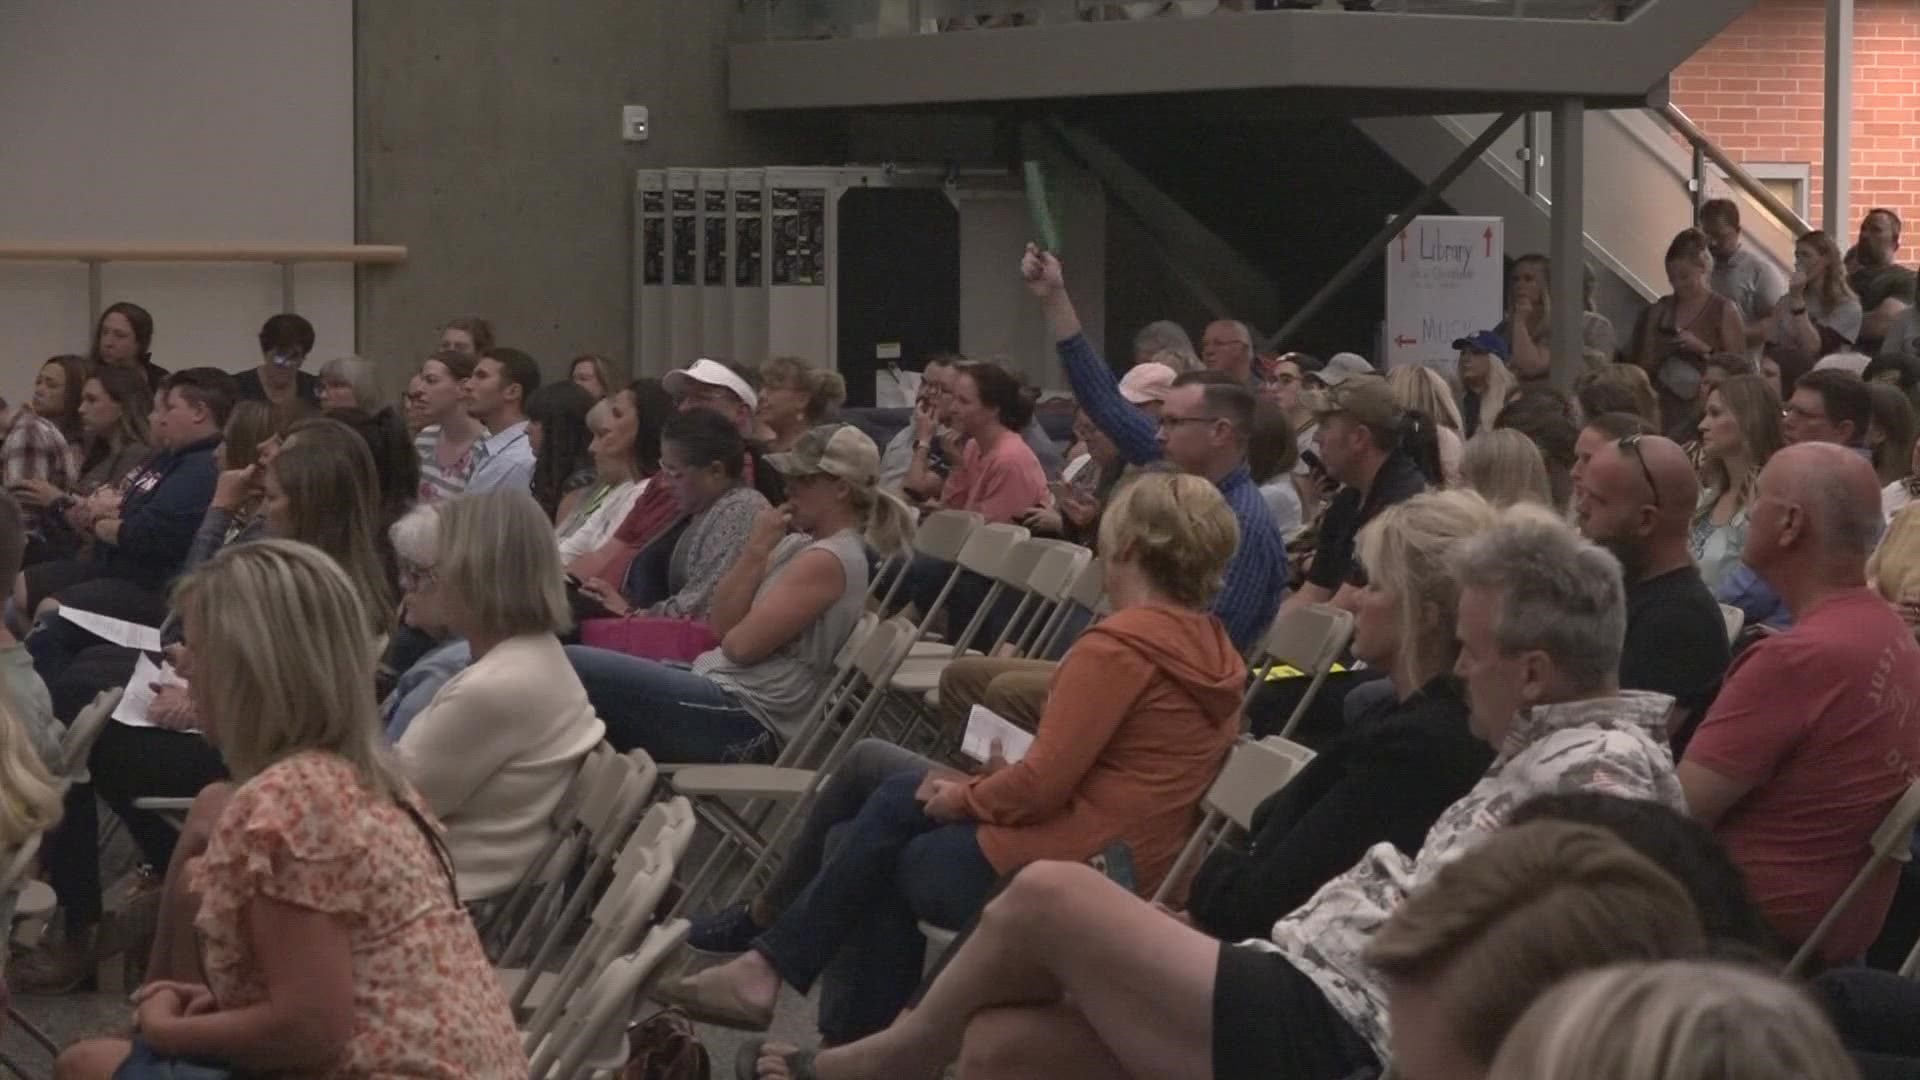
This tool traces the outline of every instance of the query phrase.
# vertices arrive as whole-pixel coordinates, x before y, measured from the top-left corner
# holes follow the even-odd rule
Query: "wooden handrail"
[[[102,269],[105,264],[135,262],[158,263],[208,262],[277,264],[281,271],[281,311],[295,312],[295,265],[307,263],[328,263],[362,265],[390,265],[406,261],[409,249],[401,245],[297,243],[240,243],[236,244],[154,243],[97,244],[50,242],[0,243],[0,262],[77,262],[86,266],[88,275],[90,333],[103,305]]]
[[[206,244],[172,243],[135,244],[39,243],[0,243],[0,261],[73,261],[87,263],[124,262],[253,262],[281,264],[319,262],[366,264],[391,264],[406,261],[409,249],[400,245],[348,244]]]

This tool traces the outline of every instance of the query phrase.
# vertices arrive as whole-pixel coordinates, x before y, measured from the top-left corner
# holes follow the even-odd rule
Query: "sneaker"
[[[692,920],[687,939],[688,946],[695,951],[713,955],[736,955],[747,951],[753,941],[765,931],[752,919],[748,903],[739,903],[715,913]]]
[[[93,990],[97,985],[96,975],[98,959],[95,930],[90,928],[71,942],[63,935],[59,941],[49,941],[22,957],[6,975],[11,989],[18,993],[37,995],[60,995]]]

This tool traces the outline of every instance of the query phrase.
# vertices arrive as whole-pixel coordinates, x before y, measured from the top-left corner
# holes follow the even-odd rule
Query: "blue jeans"
[[[760,898],[775,918],[790,905],[819,873],[831,851],[837,851],[853,821],[879,786],[894,775],[909,772],[922,777],[934,764],[927,759],[882,739],[860,739],[821,785],[808,809],[806,819]]]
[[[731,692],[686,669],[602,649],[569,645],[565,651],[598,716],[606,725],[606,740],[622,753],[638,748],[665,763],[770,763],[777,755],[777,740]]]
[[[835,976],[822,1001],[818,1028],[828,1044],[841,1045],[887,1028],[912,998],[925,964],[925,942],[918,921],[957,930],[980,909],[998,877],[977,844],[977,823],[939,824],[927,816],[914,796],[925,771],[897,773],[882,782],[845,831],[837,852],[754,946],[788,983],[805,993],[830,966]]]

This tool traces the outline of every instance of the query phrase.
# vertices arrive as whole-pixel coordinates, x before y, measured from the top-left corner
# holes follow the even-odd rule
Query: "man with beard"
[[[1619,676],[1622,688],[1657,691],[1676,699],[1669,726],[1676,758],[1715,695],[1730,658],[1723,616],[1691,558],[1687,542],[1699,487],[1684,451],[1674,442],[1655,435],[1630,435],[1601,444],[1586,463],[1575,496],[1576,523],[1584,536],[1612,552],[1622,565],[1629,614]]]

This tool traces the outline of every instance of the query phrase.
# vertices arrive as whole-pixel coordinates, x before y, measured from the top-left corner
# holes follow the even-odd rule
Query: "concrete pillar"
[[[1852,213],[1850,207],[1850,171],[1852,98],[1851,78],[1853,65],[1854,0],[1828,0],[1825,39],[1825,67],[1822,228],[1843,245],[1852,228]]]
[[[1552,357],[1552,378],[1555,385],[1568,389],[1582,368],[1584,292],[1584,102],[1576,97],[1557,102],[1553,111],[1552,143],[1550,249],[1552,268],[1550,352]]]

